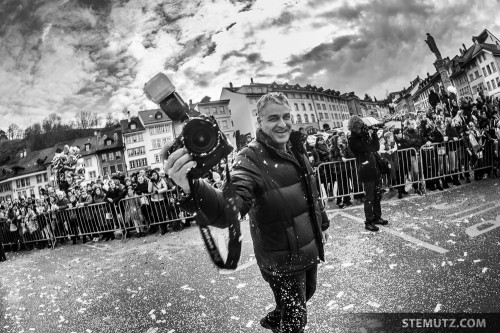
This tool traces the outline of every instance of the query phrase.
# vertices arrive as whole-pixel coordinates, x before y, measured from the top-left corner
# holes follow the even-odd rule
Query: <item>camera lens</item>
[[[184,132],[184,144],[189,151],[193,154],[202,154],[207,153],[214,149],[217,144],[218,138],[218,134],[216,126],[212,123],[202,119],[192,119],[185,125]]]

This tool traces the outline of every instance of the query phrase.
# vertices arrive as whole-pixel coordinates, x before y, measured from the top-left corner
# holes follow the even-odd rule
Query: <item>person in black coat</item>
[[[261,325],[276,332],[303,332],[307,322],[307,313],[306,302],[314,295],[316,287],[318,263],[324,259],[324,243],[329,222],[321,202],[312,168],[306,157],[302,141],[296,139],[297,132],[293,134],[289,102],[283,93],[268,93],[260,98],[257,104],[259,129],[254,140],[238,154],[230,174],[231,181],[224,185],[224,190],[233,190],[235,194],[235,206],[226,205],[223,192],[212,187],[202,180],[195,180],[194,189],[199,199],[200,209],[206,216],[207,224],[219,227],[226,227],[234,222],[233,212],[239,212],[242,217],[249,213],[251,235],[254,247],[256,261],[263,277],[272,290],[277,307],[261,320]],[[186,171],[195,165],[191,155],[186,150],[180,149],[170,155],[165,164],[165,169],[174,182],[187,194],[181,201],[181,207],[191,212],[195,211]]]
[[[440,103],[440,99],[438,94],[432,89],[431,89],[428,97],[428,101],[431,106],[432,106],[433,111],[437,110],[436,109],[437,104]]]
[[[365,218],[365,229],[372,231],[378,231],[379,229],[375,224],[383,225],[387,225],[389,221],[382,219],[381,202],[382,195],[381,186],[381,173],[378,166],[375,154],[380,150],[380,143],[376,131],[368,128],[358,116],[353,116],[349,121],[349,130],[352,132],[348,142],[351,150],[356,157],[359,180],[363,183],[365,192],[364,208]]]

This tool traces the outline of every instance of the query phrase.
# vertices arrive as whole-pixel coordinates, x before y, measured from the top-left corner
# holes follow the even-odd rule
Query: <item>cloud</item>
[[[143,96],[144,82],[161,71],[170,76],[178,91],[185,100],[197,101],[207,95],[217,100],[221,89],[232,81],[235,85],[246,84],[252,78],[261,82],[283,81],[321,86],[343,92],[354,91],[360,95],[367,93],[380,99],[386,91],[399,90],[415,77],[433,71],[434,56],[424,42],[426,31],[433,35],[443,56],[454,56],[462,43],[471,44],[470,38],[487,28],[495,34],[500,35],[500,22],[497,14],[498,2],[486,1],[479,6],[463,0],[398,1],[394,0],[355,1],[226,0],[164,1],[160,0],[5,0],[0,2],[0,118],[5,127],[14,121],[24,128],[56,111],[68,122],[79,110],[119,114],[125,107],[134,112],[144,107],[156,107]]]

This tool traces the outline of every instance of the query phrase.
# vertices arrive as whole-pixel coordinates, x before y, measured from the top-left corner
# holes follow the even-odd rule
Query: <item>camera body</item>
[[[173,152],[183,147],[187,149],[197,163],[196,167],[190,170],[190,174],[193,179],[202,177],[215,166],[234,149],[220,129],[217,122],[213,116],[207,116],[202,114],[198,117],[192,117],[186,122],[182,132],[175,140],[166,153],[165,160]]]
[[[147,82],[144,87],[144,92],[149,99],[160,106],[171,120],[185,123],[182,132],[174,141],[167,151],[165,158],[175,151],[183,147],[187,149],[198,165],[189,172],[190,176],[194,179],[199,178],[208,172],[232,151],[233,147],[219,127],[216,120],[213,116],[202,115],[195,117],[188,117],[189,107],[176,92],[173,84],[165,74],[159,73]]]

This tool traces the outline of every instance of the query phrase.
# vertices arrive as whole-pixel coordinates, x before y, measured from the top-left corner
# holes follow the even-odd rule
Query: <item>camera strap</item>
[[[228,253],[226,261],[223,260],[208,227],[208,218],[201,210],[193,181],[190,176],[188,177],[190,189],[192,194],[196,212],[195,218],[199,227],[202,238],[209,254],[214,264],[221,269],[236,269],[241,253],[241,244],[242,240],[239,220],[238,215],[239,211],[236,204],[237,202],[237,196],[233,185],[231,184],[228,164],[226,164],[226,179],[225,184],[222,189],[225,207],[224,211],[226,215],[226,221],[230,221],[229,226],[229,232]]]

